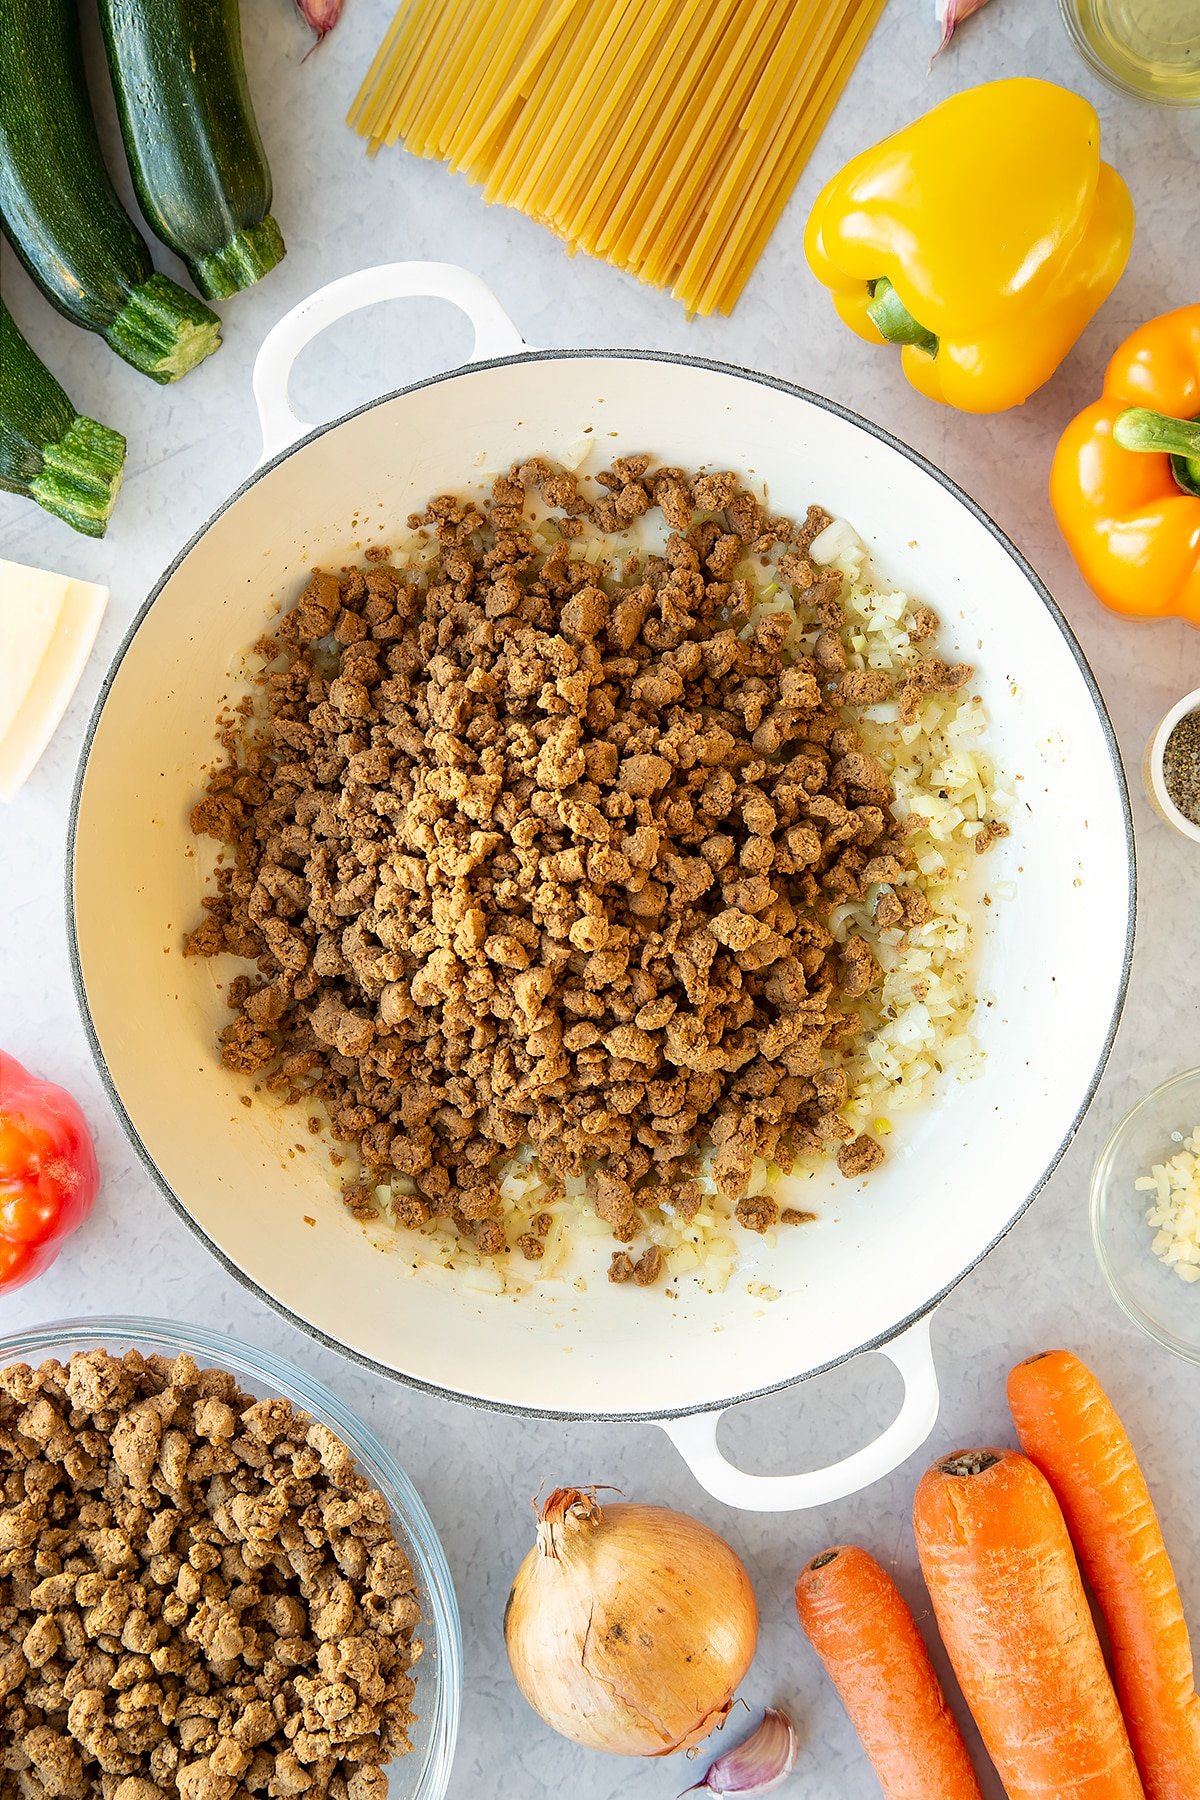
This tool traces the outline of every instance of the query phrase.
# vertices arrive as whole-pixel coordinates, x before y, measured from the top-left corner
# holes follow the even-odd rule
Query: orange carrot
[[[1007,1394],[1022,1447],[1051,1483],[1064,1514],[1081,1564],[1101,1609],[1110,1636],[1114,1679],[1148,1800],[1196,1800],[1200,1795],[1200,1700],[1195,1689],[1192,1652],[1179,1594],[1149,1490],[1120,1418],[1092,1373],[1071,1352],[1052,1351],[1018,1365],[1010,1374]]]
[[[1094,1626],[1064,1520],[1050,1486],[1032,1462],[1014,1450],[982,1449],[958,1453],[935,1464],[919,1485],[913,1510],[918,1552],[945,1647],[976,1722],[1010,1800],[1144,1800],[1144,1791]]]
[[[795,1597],[800,1623],[820,1657],[864,1746],[887,1800],[983,1800],[960,1730],[949,1710],[928,1653],[906,1602],[882,1567],[864,1549],[851,1545],[829,1549],[808,1563],[796,1582]]]

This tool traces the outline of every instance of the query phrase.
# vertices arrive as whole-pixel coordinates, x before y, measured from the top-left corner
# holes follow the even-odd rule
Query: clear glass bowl
[[[1200,11],[1195,0],[1060,0],[1062,17],[1075,49],[1095,73],[1121,93],[1165,105],[1200,106]]]
[[[255,1398],[284,1397],[335,1432],[352,1452],[361,1471],[388,1501],[396,1537],[408,1556],[416,1576],[424,1651],[417,1667],[414,1706],[419,1718],[411,1731],[412,1751],[388,1764],[388,1800],[442,1800],[448,1786],[458,1726],[462,1684],[462,1642],[458,1610],[449,1569],[433,1524],[418,1494],[387,1448],[326,1388],[295,1367],[265,1352],[201,1327],[133,1317],[104,1317],[56,1322],[0,1338],[0,1366],[19,1361],[35,1364],[53,1357],[64,1361],[77,1351],[105,1348],[117,1355],[131,1348],[146,1354],[191,1354],[200,1366],[228,1370]]]
[[[1117,1126],[1096,1163],[1091,1188],[1091,1226],[1097,1258],[1112,1293],[1127,1315],[1150,1337],[1177,1356],[1200,1364],[1200,1282],[1188,1283],[1152,1254],[1153,1229],[1146,1224],[1149,1196],[1135,1188],[1136,1180],[1176,1151],[1172,1132],[1190,1133],[1200,1121],[1200,1067],[1177,1075],[1149,1092]]]

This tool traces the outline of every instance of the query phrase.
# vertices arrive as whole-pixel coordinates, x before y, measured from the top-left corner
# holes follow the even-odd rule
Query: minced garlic
[[[1137,1179],[1136,1191],[1155,1195],[1146,1216],[1147,1223],[1157,1230],[1151,1246],[1155,1255],[1187,1282],[1200,1281],[1200,1124],[1187,1137],[1181,1132],[1172,1133],[1172,1141],[1180,1148],[1164,1162],[1152,1165],[1150,1173]]]

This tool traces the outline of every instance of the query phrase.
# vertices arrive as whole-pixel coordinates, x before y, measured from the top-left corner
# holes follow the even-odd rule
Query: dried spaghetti
[[[482,187],[486,200],[521,209],[567,242],[670,291],[693,313],[729,312],[741,293],[886,0],[404,0],[350,110],[350,122],[375,150],[400,141],[415,154],[443,160]]]

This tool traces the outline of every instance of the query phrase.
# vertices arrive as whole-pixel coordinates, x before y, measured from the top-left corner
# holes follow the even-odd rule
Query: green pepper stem
[[[872,299],[867,312],[886,341],[897,344],[915,346],[936,357],[940,341],[913,317],[887,278],[880,278],[869,285]]]
[[[1189,457],[1200,455],[1200,422],[1181,419],[1143,408],[1129,408],[1120,414],[1114,423],[1112,436],[1118,445],[1127,450],[1177,454]]]
[[[1188,494],[1200,496],[1200,420],[1181,419],[1146,408],[1129,408],[1118,415],[1113,425],[1113,439],[1120,447],[1129,451],[1166,454],[1170,457],[1173,474],[1182,491]]]

